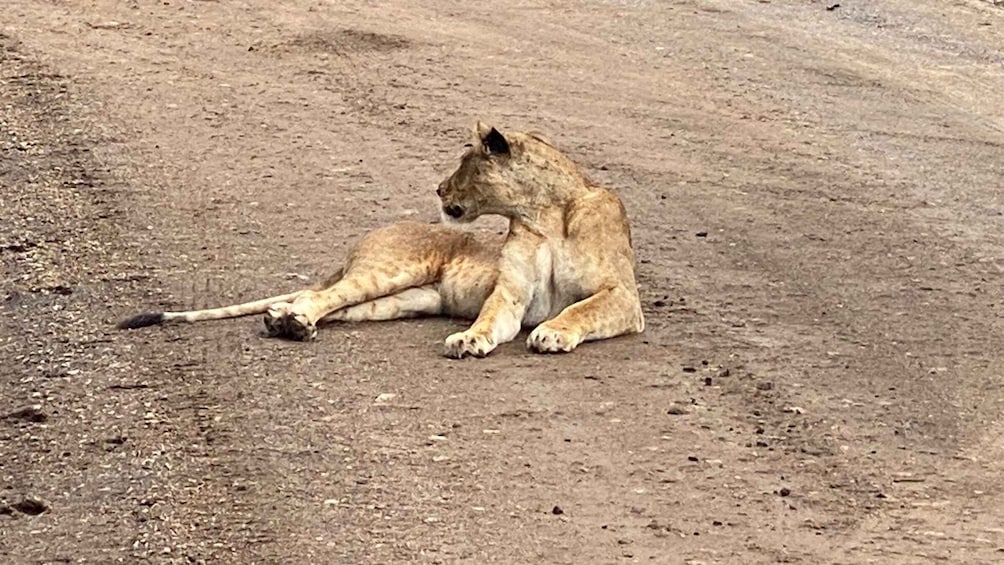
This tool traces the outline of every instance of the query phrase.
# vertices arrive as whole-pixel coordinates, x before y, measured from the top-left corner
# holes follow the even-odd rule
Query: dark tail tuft
[[[135,329],[160,324],[164,322],[165,320],[163,312],[147,312],[132,317],[122,321],[117,326],[118,329]]]

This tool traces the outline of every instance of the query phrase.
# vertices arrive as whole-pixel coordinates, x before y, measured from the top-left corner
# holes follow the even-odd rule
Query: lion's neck
[[[517,201],[510,201],[501,214],[537,233],[563,233],[565,213],[572,203],[598,190],[589,181],[576,165],[564,156],[555,151],[550,155],[538,157],[532,156],[521,166],[514,167],[516,173],[511,179],[511,184],[520,187],[513,192],[522,196]]]
[[[516,223],[541,236],[563,236],[566,232],[566,222],[569,215],[568,212],[574,203],[584,198],[589,198],[600,189],[583,183],[575,187],[579,190],[566,190],[559,193],[551,194],[547,200],[519,207],[513,213],[508,215],[511,224]]]

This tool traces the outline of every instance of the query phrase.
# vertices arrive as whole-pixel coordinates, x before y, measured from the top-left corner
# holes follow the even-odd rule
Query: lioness
[[[502,245],[486,237],[435,224],[404,222],[377,229],[363,238],[350,253],[342,269],[315,287],[244,304],[208,310],[141,314],[120,323],[119,328],[136,328],[172,321],[190,322],[263,313],[268,335],[308,341],[316,336],[318,322],[385,320],[434,314],[477,320],[468,330],[450,335],[445,342],[446,357],[486,356],[496,347],[515,338],[522,326],[533,327],[526,345],[536,352],[569,352],[583,342],[643,331],[644,321],[634,276],[634,254],[625,209],[616,195],[591,183],[573,162],[537,134],[512,132],[506,135],[479,122],[458,169],[437,187],[445,222],[467,223],[487,213],[507,217],[510,229]]]

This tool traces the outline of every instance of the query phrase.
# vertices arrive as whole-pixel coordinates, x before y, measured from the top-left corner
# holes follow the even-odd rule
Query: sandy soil
[[[902,0],[821,2],[808,0],[528,1],[475,6],[452,2],[344,1],[47,1],[7,0],[0,28],[0,562],[19,563],[995,563],[1004,560],[1004,324],[1002,316],[1004,257],[1004,10],[982,0]],[[462,322],[429,320],[331,327],[310,345],[265,339],[257,319],[119,333],[111,324],[139,310],[213,305],[275,293],[326,273],[360,233],[400,218],[434,219],[436,184],[453,166],[477,117],[506,128],[542,130],[623,198],[632,218],[648,329],[643,335],[584,346],[571,356],[534,356],[515,343],[484,360],[456,362],[441,358],[441,341]]]

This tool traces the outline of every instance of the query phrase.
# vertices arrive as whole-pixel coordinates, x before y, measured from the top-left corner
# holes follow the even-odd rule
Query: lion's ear
[[[486,137],[493,128],[479,120],[478,120],[474,126],[472,133],[474,138],[479,141]]]
[[[510,146],[507,140],[498,130],[492,127],[489,131],[481,136],[481,142],[485,153],[489,155],[497,154],[500,155],[506,155],[510,154]]]

